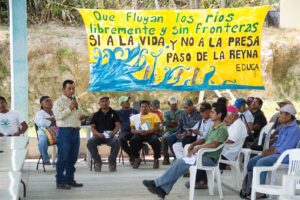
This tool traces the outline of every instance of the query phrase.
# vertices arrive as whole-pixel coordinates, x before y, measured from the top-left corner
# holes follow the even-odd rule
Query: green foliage
[[[64,63],[62,63],[57,67],[59,67],[59,71],[62,72],[64,72],[69,69],[68,65]]]
[[[50,21],[56,21],[60,22],[64,24],[72,24],[79,25],[83,23],[80,15],[76,8],[99,9],[132,9],[134,0],[27,0],[28,20],[31,24],[35,24],[46,23]],[[221,2],[225,2],[227,7],[234,7],[257,6],[263,4],[270,4],[274,5],[278,7],[279,0],[196,0],[157,0],[160,9],[170,9],[174,8],[179,9],[186,9],[199,7],[204,9],[209,8],[219,8]],[[4,23],[8,23],[8,1],[0,2],[0,22]],[[155,0],[135,0],[137,3],[137,9],[156,9]]]

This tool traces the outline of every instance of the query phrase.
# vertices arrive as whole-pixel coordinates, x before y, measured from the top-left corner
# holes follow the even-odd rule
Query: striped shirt
[[[56,121],[56,125],[59,127],[68,127],[79,128],[81,124],[80,120],[79,119],[81,114],[80,109],[80,105],[78,105],[78,109],[75,109],[71,110],[70,107],[72,100],[64,95],[63,95],[54,102],[53,111]]]

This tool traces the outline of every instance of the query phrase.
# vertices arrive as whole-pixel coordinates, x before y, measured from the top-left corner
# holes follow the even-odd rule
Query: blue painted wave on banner
[[[145,55],[149,53],[146,48],[141,48],[139,44],[132,49],[128,48],[125,49],[118,47],[112,50],[107,48],[102,51],[98,48],[95,48],[94,52],[96,63],[92,63],[90,67],[90,81],[89,90],[90,92],[105,91],[139,91],[162,90],[189,91],[210,90],[233,89],[256,89],[263,90],[264,86],[252,86],[235,84],[237,80],[226,80],[220,85],[215,85],[211,80],[216,71],[216,66],[210,66],[211,70],[204,75],[202,84],[192,84],[192,80],[188,79],[181,85],[177,85],[180,80],[180,76],[176,77],[174,72],[177,70],[189,70],[189,68],[184,66],[178,66],[172,69],[168,66],[164,67],[165,73],[163,80],[159,83],[155,83],[155,72],[157,65],[157,61],[164,49],[162,47],[158,53],[152,52],[150,54],[154,59],[154,63],[152,72],[149,78],[142,80],[137,79],[133,74],[134,73],[144,70],[147,64]],[[103,64],[103,59],[107,59],[107,63]],[[128,57],[124,56],[126,50]],[[131,63],[136,59],[135,64]],[[117,53],[119,56],[121,58],[117,58]]]

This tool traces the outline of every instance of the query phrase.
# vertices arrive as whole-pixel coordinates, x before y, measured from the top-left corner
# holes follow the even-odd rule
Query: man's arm
[[[74,111],[75,107],[72,103],[70,106],[65,107],[62,105],[61,105],[59,101],[56,101],[54,104],[53,108],[53,112],[56,119],[57,120],[61,120],[68,116],[72,111],[73,109]]]
[[[17,132],[12,135],[14,136],[19,136],[24,133],[25,133],[28,128],[28,126],[26,122],[25,121],[21,123],[21,129]]]
[[[147,136],[146,135],[156,134],[159,130],[160,123],[155,123],[154,126],[154,128],[144,132],[143,135]]]
[[[202,145],[194,146],[193,147],[190,151],[189,149],[189,155],[191,155],[197,152],[202,148],[216,148],[221,144],[223,143],[217,141],[213,141],[212,143]]]
[[[121,127],[121,125],[119,121],[118,121],[116,122],[115,123],[115,127],[113,131],[111,133],[110,131],[110,136],[111,138],[115,136],[120,129]]]
[[[105,138],[104,134],[97,131],[96,129],[96,125],[95,124],[91,124],[91,128],[93,135],[98,136],[100,138]]]

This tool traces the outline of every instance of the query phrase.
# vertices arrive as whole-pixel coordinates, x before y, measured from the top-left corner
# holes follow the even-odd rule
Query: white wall
[[[280,27],[285,28],[295,28],[300,29],[300,0],[280,0]]]

